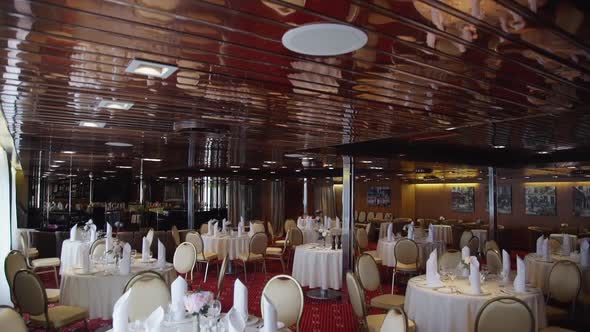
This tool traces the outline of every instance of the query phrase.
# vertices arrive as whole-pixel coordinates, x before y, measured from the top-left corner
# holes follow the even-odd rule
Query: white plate
[[[492,294],[483,288],[481,289],[481,293],[476,294],[471,292],[471,289],[469,288],[465,288],[467,289],[459,289],[458,292],[465,295],[476,296],[487,296]]]
[[[507,288],[506,288],[500,291],[509,295],[528,295],[537,292],[537,290],[533,288],[525,288],[525,292],[516,292],[514,288],[513,287]]]
[[[98,269],[91,269],[90,271],[86,272],[84,272],[82,268],[76,268],[72,271],[77,275],[92,275],[100,271],[96,270]]]

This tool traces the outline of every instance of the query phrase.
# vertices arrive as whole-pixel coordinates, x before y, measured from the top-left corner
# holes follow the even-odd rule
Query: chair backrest
[[[150,228],[147,233],[146,236],[147,239],[149,243],[150,248],[151,246],[153,241],[154,235],[154,229],[152,228]]]
[[[106,247],[106,240],[105,238],[102,238],[95,240],[91,245],[90,252],[89,250],[91,258],[98,258],[102,257],[105,253]]]
[[[365,250],[368,246],[369,241],[368,240],[368,235],[366,229],[362,228],[358,228],[356,231],[356,238],[358,247],[361,252]]]
[[[4,266],[6,279],[11,292],[11,297],[14,303],[14,298],[12,293],[13,287],[14,278],[17,272],[24,269],[28,269],[28,268],[25,256],[19,251],[14,250],[9,252],[5,259]]]
[[[13,289],[15,300],[22,313],[27,313],[33,315],[38,315],[47,314],[47,297],[44,285],[36,274],[29,270],[19,270],[14,277]]]
[[[364,292],[356,276],[351,272],[346,272],[346,278],[347,290],[349,295],[349,299],[352,305],[355,316],[361,321],[363,326],[366,326],[366,317],[367,313]]]
[[[264,224],[260,222],[254,222],[256,223],[251,223],[250,227],[252,227],[254,233],[258,233],[260,232],[264,233],[265,231]]]
[[[171,229],[171,235],[174,241],[176,248],[180,243],[180,235],[177,227],[175,226],[177,225],[173,225]]]
[[[250,254],[261,254],[265,256],[268,243],[268,239],[267,235],[263,232],[258,232],[254,234],[250,240],[249,251]]]
[[[199,229],[199,233],[202,234],[208,234],[208,223],[205,223],[201,224],[201,225]]]
[[[191,231],[186,235],[185,242],[186,242],[192,243],[195,248],[197,255],[202,254],[204,250],[204,246],[201,234],[195,231]]]
[[[353,216],[354,216],[354,220],[357,221],[358,219],[359,214],[358,210],[355,210]]]
[[[488,250],[494,250],[500,253],[501,251],[496,241],[492,240],[489,240],[485,242],[484,247],[485,252],[487,253]]]
[[[582,278],[580,270],[576,264],[568,260],[560,260],[553,265],[548,276],[547,284],[548,286],[548,299],[553,299],[562,303],[571,303],[576,300],[580,290]]]
[[[487,251],[486,252],[486,262],[488,269],[489,273],[494,274],[498,274],[503,271],[502,270],[503,267],[502,262],[500,255],[496,250],[491,249]]]
[[[409,264],[416,263],[417,265],[418,260],[418,256],[419,252],[417,244],[412,240],[404,238],[398,241],[397,241],[394,247],[394,255],[396,260],[396,264],[398,263]]]
[[[382,220],[384,219],[383,216],[383,212],[378,212],[376,213],[374,218],[378,220]]]
[[[29,249],[29,245],[28,240],[23,232],[22,231],[19,235],[19,239],[22,252],[24,255],[28,265],[29,263],[30,265],[29,254],[28,256]]]
[[[384,218],[387,221],[392,221],[393,219],[393,214],[391,213],[385,213]]]
[[[561,244],[558,240],[554,238],[550,238],[549,240],[549,244],[550,248],[552,254],[555,254],[559,252],[561,248]]]
[[[300,323],[304,306],[304,298],[302,289],[298,282],[291,276],[287,275],[278,275],[271,278],[266,284],[263,289],[262,294],[266,296],[275,306],[277,313],[277,320],[283,322],[287,328],[296,324],[296,331],[300,331]],[[264,315],[264,307],[261,300],[261,311]]]
[[[380,329],[380,332],[389,332],[393,331],[406,332],[408,329],[408,322],[406,314],[402,308],[391,308],[388,312],[386,316]]]
[[[175,269],[178,273],[187,273],[193,271],[196,260],[196,250],[193,244],[189,242],[182,242],[176,249],[173,258],[173,265]]]
[[[297,228],[297,226],[296,222],[292,219],[288,219],[285,221],[284,228],[286,234],[291,228]]]
[[[370,291],[374,291],[381,288],[380,272],[378,267],[374,259],[371,255],[367,254],[361,254],[357,259],[357,263],[355,266],[355,271],[359,281],[361,285],[365,290]]]
[[[274,239],[275,237],[274,229],[271,223],[272,222],[267,222],[267,227],[269,235],[270,235],[271,239]]]
[[[478,237],[474,236],[473,235],[469,241],[468,240],[467,246],[469,247],[471,255],[474,255],[479,252],[480,242]]]
[[[449,250],[439,257],[438,262],[439,268],[442,268],[446,270],[449,270],[457,268],[457,267],[461,261],[461,252],[460,252],[456,250]]]
[[[475,325],[475,332],[517,331],[524,332],[535,332],[535,322],[534,317],[529,307],[520,299],[513,297],[496,297],[486,302],[480,309],[477,315]]]
[[[371,211],[367,213],[367,221],[371,221],[371,220],[375,219],[375,213],[372,211]]]
[[[25,322],[18,312],[12,308],[8,306],[0,305],[0,324],[3,330],[13,332],[29,332]]]
[[[461,235],[459,244],[459,248],[462,248],[468,245],[469,240],[473,237],[473,233],[469,230],[465,230]]]
[[[362,212],[359,212],[358,218],[358,222],[364,223],[366,220],[366,213],[364,211],[360,211]]]
[[[128,310],[129,320],[133,322],[137,320],[143,320],[149,316],[154,310],[161,306],[165,308],[170,302],[171,297],[169,288],[162,277],[157,272],[151,271],[142,271],[130,279],[125,288],[124,292],[131,289],[128,301]]]
[[[297,227],[290,229],[291,233],[290,238],[290,246],[297,246],[303,244],[304,240],[303,234],[301,230]]]
[[[227,268],[228,261],[229,259],[227,254],[226,254],[223,259],[219,273],[218,277],[216,298],[219,299],[221,292],[223,288],[223,283]]]

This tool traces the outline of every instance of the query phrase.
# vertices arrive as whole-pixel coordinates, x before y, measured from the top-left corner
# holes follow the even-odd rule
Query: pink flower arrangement
[[[214,296],[212,292],[204,291],[198,291],[200,292],[191,293],[187,294],[184,298],[184,302],[185,308],[187,312],[194,315],[199,313],[203,314],[207,314],[207,312],[209,307],[209,303],[214,300]]]

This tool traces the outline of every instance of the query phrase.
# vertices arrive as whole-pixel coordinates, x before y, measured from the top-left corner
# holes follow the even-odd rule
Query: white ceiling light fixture
[[[84,127],[99,128],[104,128],[106,125],[106,123],[104,122],[84,121],[80,121],[79,124],[80,127]]]
[[[307,55],[318,56],[334,56],[349,53],[357,50],[363,47],[368,41],[368,37],[366,33],[359,29],[353,26],[341,24],[327,23],[314,23],[297,27],[289,30],[283,35],[282,40],[283,45],[288,49],[294,52]]]
[[[268,160],[263,162],[266,164],[276,164],[277,162],[276,161]]]
[[[74,154],[77,152],[73,151],[65,150],[67,151],[62,151],[63,154]]]
[[[125,71],[128,73],[143,75],[150,77],[156,77],[160,78],[165,79],[174,73],[178,68],[175,66],[149,61],[135,59],[130,62]]]
[[[133,145],[133,144],[121,142],[106,142],[105,145],[116,147],[132,147]]]
[[[132,167],[133,166],[119,165],[117,166],[116,167],[116,168],[123,169],[131,169]]]
[[[503,149],[507,147],[504,145],[493,145],[492,147],[495,149]]]
[[[360,163],[366,164],[370,164],[374,162],[370,160],[361,160]]]
[[[109,170],[105,170],[104,173],[116,173],[116,171]]]
[[[65,161],[63,160],[53,160],[54,163],[65,163]]]
[[[155,158],[142,158],[142,160],[152,162],[161,162],[162,160],[163,159]]]
[[[375,170],[381,170],[384,168],[380,166],[371,166],[370,169]]]
[[[238,169],[241,167],[238,165],[231,165],[230,168],[234,169]]]
[[[98,107],[101,108],[105,108],[117,110],[128,110],[135,104],[132,102],[119,101],[109,100],[101,100],[99,103]]]

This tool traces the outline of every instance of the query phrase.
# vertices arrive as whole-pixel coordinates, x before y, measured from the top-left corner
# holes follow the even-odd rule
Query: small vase
[[[336,236],[332,236],[331,243],[331,248],[332,250],[336,250]]]

